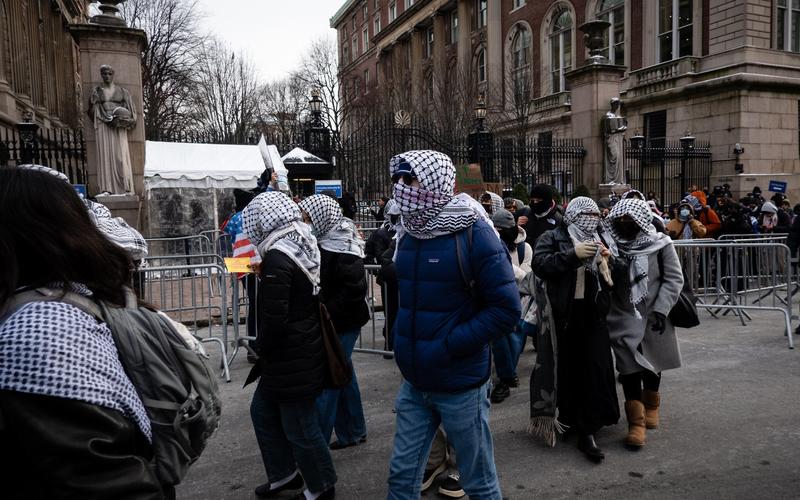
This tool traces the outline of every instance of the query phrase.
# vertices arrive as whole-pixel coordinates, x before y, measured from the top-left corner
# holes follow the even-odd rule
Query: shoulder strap
[[[520,265],[523,263],[525,254],[525,243],[524,241],[518,244],[517,245],[517,250],[518,260]]]
[[[471,296],[475,297],[475,290],[476,284],[472,274],[472,268],[470,263],[468,260],[465,266],[464,253],[461,240],[463,234],[465,235],[467,240],[467,258],[470,254],[471,256],[473,229],[470,225],[467,229],[455,235],[457,258],[459,269],[463,280]]]
[[[54,301],[66,303],[73,306],[104,322],[103,314],[97,305],[91,298],[72,292],[56,289],[43,287],[17,293],[8,301],[0,315],[0,322],[6,319],[23,306],[29,303],[36,302],[45,302]]]

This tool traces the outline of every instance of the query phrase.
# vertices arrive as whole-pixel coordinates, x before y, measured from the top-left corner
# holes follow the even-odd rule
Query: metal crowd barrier
[[[747,311],[757,310],[781,312],[784,318],[789,348],[794,349],[792,326],[792,288],[793,280],[790,251],[785,244],[768,241],[758,241],[750,239],[730,240],[679,240],[674,243],[692,290],[699,301],[697,306],[705,309],[714,317],[734,313],[744,326],[752,318]]]
[[[199,234],[209,239],[213,252],[223,257],[231,257],[233,254],[233,240],[229,234],[219,230],[211,230],[202,232]]]
[[[204,343],[214,343],[219,346],[221,354],[221,367],[226,381],[231,382],[227,352],[228,340],[228,299],[224,280],[220,281],[221,276],[226,276],[226,269],[218,264],[206,264],[148,267],[140,269],[144,285],[139,291],[140,298],[170,316],[173,320],[187,325],[195,336]],[[213,328],[218,325],[221,329],[221,338],[213,335]],[[215,291],[215,286],[219,287],[220,282],[224,285]]]
[[[737,241],[748,240],[764,242],[769,242],[782,243],[786,241],[788,237],[788,233],[765,233],[763,234],[731,234],[721,235],[719,238],[720,241]]]
[[[383,291],[381,286],[377,282],[377,278],[382,266],[376,265],[365,265],[365,270],[368,287],[367,295],[366,299],[369,307],[370,315],[369,329],[371,336],[365,341],[364,335],[365,331],[363,327],[357,344],[354,351],[376,354],[391,355],[391,351],[387,349],[385,334],[385,327],[387,315],[387,303],[383,298]],[[382,319],[380,318],[378,313],[381,313]]]
[[[210,239],[204,235],[189,236],[169,238],[164,237],[150,238],[146,239],[148,246],[148,256],[191,255],[198,255],[216,253]]]

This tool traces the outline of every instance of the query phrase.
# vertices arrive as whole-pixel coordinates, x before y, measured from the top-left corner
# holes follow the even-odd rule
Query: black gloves
[[[652,327],[651,326],[651,331],[660,333],[660,335],[664,333],[666,326],[666,319],[665,315],[659,312],[654,312],[655,320]]]

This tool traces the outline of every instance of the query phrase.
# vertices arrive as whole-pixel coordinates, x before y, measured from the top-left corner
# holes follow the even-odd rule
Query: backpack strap
[[[98,319],[104,321],[103,315],[100,309],[94,301],[90,298],[76,293],[54,288],[40,287],[42,288],[24,290],[13,295],[0,312],[0,322],[4,321],[15,312],[28,303],[37,302],[47,302],[54,301],[66,303],[73,306]]]
[[[471,255],[473,235],[473,227],[469,226],[467,229],[455,235],[457,258],[458,265],[461,276],[471,297],[476,298],[476,283],[472,274],[472,267],[470,262],[465,260],[464,251],[462,248],[461,238],[465,236],[467,241],[467,257]]]
[[[523,263],[525,254],[525,243],[524,241],[518,244],[517,245],[517,249],[518,261],[520,265]]]

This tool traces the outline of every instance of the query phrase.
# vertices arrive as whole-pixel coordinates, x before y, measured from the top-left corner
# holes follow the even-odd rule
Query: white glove
[[[575,252],[577,257],[582,260],[588,259],[593,257],[596,255],[598,248],[598,244],[593,242],[581,242],[576,244],[575,245]]]

